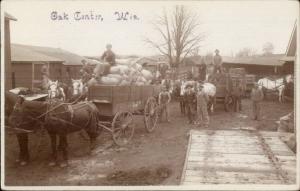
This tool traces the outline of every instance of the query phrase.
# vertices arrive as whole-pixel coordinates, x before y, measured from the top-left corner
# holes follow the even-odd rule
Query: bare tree
[[[244,57],[255,56],[257,51],[255,49],[247,47],[246,47],[242,49],[236,54],[236,57]]]
[[[274,50],[274,45],[270,42],[266,42],[263,46],[263,50],[262,48],[263,52],[263,55],[272,55]]]
[[[171,67],[178,68],[178,67],[188,55],[198,52],[200,46],[200,42],[204,39],[204,35],[198,31],[200,25],[198,17],[190,12],[186,7],[181,5],[179,6],[175,6],[171,13],[168,13],[164,8],[162,16],[157,16],[156,21],[152,22],[154,29],[158,32],[161,37],[160,42],[154,41],[146,37],[146,42],[154,47],[162,54],[168,57],[169,61]]]

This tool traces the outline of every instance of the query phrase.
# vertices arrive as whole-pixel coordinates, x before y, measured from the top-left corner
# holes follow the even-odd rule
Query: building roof
[[[13,16],[6,12],[4,13],[5,19],[17,21],[17,19]]]
[[[283,54],[272,54],[274,55],[265,56],[261,56],[243,57],[222,57],[223,59],[223,63],[226,64],[238,64],[253,65],[272,66],[281,66],[284,64],[279,60],[285,55]]]
[[[17,44],[13,44],[13,45],[28,51],[34,52],[37,54],[44,55],[44,57],[53,59],[54,58],[59,61],[63,61],[63,64],[66,65],[82,65],[81,61],[86,58],[84,58],[84,57],[67,51],[59,48],[44,47],[38,46],[25,45]]]
[[[11,44],[11,61],[14,62],[64,62],[61,59],[49,56],[46,55],[27,48],[23,46],[20,46],[15,44]]]
[[[286,53],[285,55],[288,56],[295,56],[296,52],[297,44],[297,21],[295,21],[295,22],[292,33],[291,34],[287,48]]]

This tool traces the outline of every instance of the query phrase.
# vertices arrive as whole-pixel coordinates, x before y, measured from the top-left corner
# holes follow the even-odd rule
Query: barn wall
[[[62,65],[62,81],[66,82],[67,81],[68,75],[67,73],[69,72],[70,78],[75,79],[79,79],[81,78],[80,73],[80,69],[83,67],[80,65]]]
[[[226,63],[225,62],[224,67],[228,69],[231,68],[245,68],[247,74],[253,74],[259,76],[273,75],[278,75],[282,74],[282,68],[281,66],[277,66],[277,74],[275,72],[275,66],[269,66],[259,65],[255,65],[237,64]]]
[[[12,66],[12,71],[14,75],[15,83],[15,87],[26,87],[31,88],[32,84],[32,63],[13,63]]]
[[[50,64],[49,71],[49,75],[51,80],[55,80],[62,81],[63,77],[63,70],[62,68],[63,66],[61,62],[51,62]]]
[[[5,90],[8,90],[12,88],[12,78],[11,61],[11,54],[10,37],[10,21],[8,19],[4,19],[5,21],[5,30],[4,35],[5,43],[4,41],[5,47],[5,70],[4,74],[5,82]]]

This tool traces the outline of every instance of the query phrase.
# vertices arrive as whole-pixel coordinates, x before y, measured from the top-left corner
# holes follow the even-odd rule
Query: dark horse
[[[12,128],[18,131],[17,136],[20,149],[19,161],[21,165],[25,165],[29,161],[28,142],[28,134],[26,132],[39,130],[45,128],[50,136],[52,152],[52,159],[49,165],[55,165],[58,161],[58,151],[62,152],[62,160],[60,164],[61,167],[67,166],[68,155],[67,148],[67,134],[85,129],[90,139],[91,148],[93,147],[97,136],[99,135],[102,129],[98,128],[97,124],[99,120],[98,118],[99,114],[95,105],[90,102],[83,102],[71,105],[63,103],[60,101],[49,100],[45,102],[35,101],[25,101],[23,97],[19,97],[11,93],[6,93],[6,102],[9,104],[14,104],[13,109],[8,108],[8,112],[10,112],[8,123]],[[57,147],[57,136],[59,139],[59,143]]]

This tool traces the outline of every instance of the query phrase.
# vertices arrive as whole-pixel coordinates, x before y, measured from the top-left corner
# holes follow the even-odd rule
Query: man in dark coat
[[[115,63],[115,53],[110,49],[112,49],[112,45],[111,44],[107,44],[106,47],[107,50],[102,54],[101,59],[102,60],[109,63],[111,66],[115,65],[116,61]]]
[[[198,68],[199,80],[203,82],[204,81],[206,80],[206,64],[204,58],[203,59],[202,57],[201,62]]]

